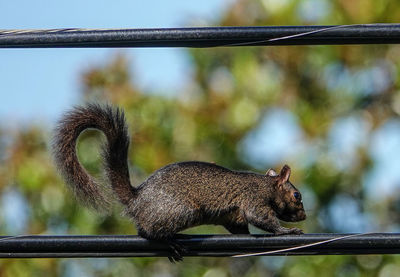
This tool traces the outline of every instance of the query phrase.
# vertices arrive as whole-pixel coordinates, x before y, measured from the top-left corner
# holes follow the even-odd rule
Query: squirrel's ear
[[[274,170],[270,168],[270,169],[267,170],[266,175],[272,177],[278,176],[278,175],[275,170]]]
[[[279,175],[280,183],[282,184],[288,182],[289,178],[290,178],[291,170],[289,166],[288,165],[284,165],[284,166],[281,170]]]

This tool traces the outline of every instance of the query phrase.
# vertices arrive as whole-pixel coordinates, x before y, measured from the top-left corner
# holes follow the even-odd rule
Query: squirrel
[[[72,109],[62,118],[56,128],[53,143],[53,151],[56,164],[63,177],[78,199],[97,210],[109,209],[111,201],[104,188],[97,183],[80,164],[76,152],[76,145],[78,137],[85,129],[94,128],[104,132],[107,142],[102,146],[104,167],[107,179],[111,185],[111,189],[125,209],[125,213],[133,220],[137,227],[138,235],[146,239],[164,241],[170,244],[173,251],[172,261],[181,260],[181,249],[172,243],[175,234],[187,228],[204,224],[223,225],[231,234],[249,234],[248,223],[276,235],[287,234],[303,234],[302,230],[295,228],[286,228],[280,225],[279,220],[294,222],[304,220],[306,216],[300,193],[289,180],[291,169],[285,164],[279,174],[271,168],[264,174],[231,170],[213,163],[194,161],[179,162],[167,165],[157,170],[137,187],[131,186],[127,159],[129,143],[128,130],[123,110],[107,105],[90,104]]]

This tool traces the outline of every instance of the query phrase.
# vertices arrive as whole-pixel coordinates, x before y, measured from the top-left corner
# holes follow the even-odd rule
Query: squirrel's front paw
[[[301,229],[297,228],[290,228],[289,231],[291,231],[287,234],[296,234],[301,235],[299,234],[304,234],[304,233]]]
[[[273,234],[278,235],[282,235],[291,234],[295,234],[299,235],[304,233],[303,232],[301,229],[297,228],[288,228],[282,227]]]

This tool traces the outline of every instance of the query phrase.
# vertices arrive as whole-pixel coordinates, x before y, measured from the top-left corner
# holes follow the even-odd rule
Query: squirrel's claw
[[[172,256],[168,256],[169,261],[172,263],[183,261],[183,259],[184,259],[182,254],[186,252],[186,249],[179,243],[175,241],[168,241],[168,245],[172,252]]]

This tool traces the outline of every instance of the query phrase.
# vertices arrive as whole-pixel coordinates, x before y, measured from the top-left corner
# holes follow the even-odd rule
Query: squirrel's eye
[[[300,193],[296,191],[295,193],[294,191],[293,197],[294,195],[295,199],[299,200],[301,197]]]

